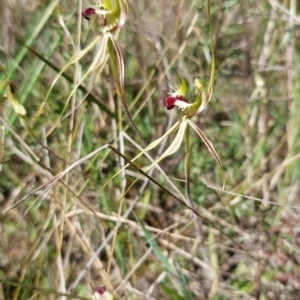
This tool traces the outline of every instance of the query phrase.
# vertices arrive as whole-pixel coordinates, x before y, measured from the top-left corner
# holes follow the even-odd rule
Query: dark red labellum
[[[89,20],[89,16],[93,14],[96,14],[96,9],[94,8],[89,8],[87,9],[82,12],[82,16],[86,19]]]
[[[188,100],[182,96],[176,95],[178,96],[171,96],[173,95],[166,97],[163,99],[164,104],[167,108],[169,110],[173,109],[175,106],[175,102],[178,100],[183,101],[187,103],[188,103]]]
[[[95,289],[95,293],[96,292],[102,296],[106,291],[106,288],[104,287],[99,287]]]

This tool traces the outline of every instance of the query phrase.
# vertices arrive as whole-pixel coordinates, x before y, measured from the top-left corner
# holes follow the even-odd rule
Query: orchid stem
[[[195,221],[196,228],[200,242],[200,249],[202,256],[203,260],[209,265],[209,261],[208,256],[205,249],[203,245],[203,240],[204,242],[203,235],[202,224],[195,211],[196,211],[194,203],[192,200],[190,192],[190,170],[191,172],[190,163],[190,159],[192,151],[192,146],[190,146],[190,129],[188,125],[185,131],[185,168],[186,190],[186,196],[188,200],[188,205],[193,209],[193,213]]]
[[[118,94],[121,104],[122,102],[123,109],[132,128],[138,135],[145,146],[146,144],[145,140],[140,131],[137,127],[133,120],[132,116],[129,110],[125,100],[124,97],[124,93],[120,94]]]
[[[213,90],[214,83],[215,77],[215,66],[214,47],[214,43],[212,25],[211,19],[210,0],[208,0],[207,3],[207,9],[208,17],[209,29],[211,48],[211,71],[209,84],[207,92],[208,96],[211,97]]]

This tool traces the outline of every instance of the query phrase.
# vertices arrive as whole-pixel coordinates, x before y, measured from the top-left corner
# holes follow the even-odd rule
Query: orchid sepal
[[[199,79],[195,79],[194,85],[196,89],[195,91],[199,98],[200,96],[201,98],[201,102],[198,109],[197,110],[196,114],[197,114],[203,111],[207,105],[211,97],[211,93],[210,95],[208,95],[203,86],[201,81]]]
[[[199,107],[200,107],[202,102],[202,98],[201,96],[197,96],[196,101],[193,103],[188,107],[182,111],[182,117],[191,118],[198,113]]]
[[[170,94],[173,96],[178,96],[185,97],[188,89],[186,82],[183,78],[184,77],[182,77],[178,75],[179,87],[179,88],[173,90],[176,90],[172,93]]]
[[[176,123],[176,130],[178,127],[178,131],[173,141],[170,145],[158,159],[149,166],[142,169],[146,172],[148,171],[153,167],[156,165],[165,158],[177,152],[180,147],[183,140],[186,129],[188,125],[187,120],[184,119],[180,122],[182,123]],[[171,133],[169,130],[169,134]],[[174,127],[175,126],[171,127],[174,128]]]

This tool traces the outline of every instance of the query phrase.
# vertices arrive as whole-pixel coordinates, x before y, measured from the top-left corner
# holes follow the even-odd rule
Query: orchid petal
[[[108,10],[105,14],[105,24],[104,31],[112,31],[122,27],[125,23],[127,18],[128,12],[128,4],[127,0],[117,0],[113,1],[113,5],[112,2],[107,0],[101,6]]]
[[[188,119],[187,121],[189,125],[193,128],[202,140],[209,151],[221,167],[222,167],[222,164],[220,159],[213,145],[206,136],[194,122]],[[222,173],[223,189],[225,185],[224,173],[223,175],[223,170],[222,169]]]
[[[183,140],[186,128],[188,124],[189,123],[185,120],[183,120],[180,124],[179,129],[172,143],[160,157],[148,167],[145,168],[145,172],[147,172],[148,171],[162,160],[168,156],[172,155],[173,153],[177,152],[180,147]]]
[[[203,111],[207,105],[210,99],[207,95],[207,94],[203,86],[201,81],[199,79],[195,79],[194,85],[196,89],[196,93],[201,99],[201,103],[200,101],[199,106],[196,113],[198,114],[199,113]]]
[[[112,35],[110,35],[110,36],[107,43],[107,47],[111,63],[113,75],[117,87],[117,91],[119,94],[123,94],[124,90],[124,65],[122,53],[118,45],[115,41]]]
[[[125,23],[127,19],[128,13],[128,4],[127,0],[120,0],[120,4],[121,10],[119,21],[117,25],[116,25],[114,29],[121,28]]]
[[[101,1],[101,5],[100,7],[107,11],[109,11],[113,9],[113,5],[116,0],[103,0]]]
[[[185,97],[185,96],[187,92],[187,86],[186,82],[182,77],[178,75],[178,79],[180,84],[178,91],[177,89],[175,93],[180,96]]]
[[[183,110],[182,111],[182,117],[188,118],[192,118],[197,112],[202,102],[202,97],[200,96],[198,96],[195,102],[190,104],[191,105],[183,105],[183,103],[180,103],[179,109]]]
[[[147,152],[154,148],[161,143],[161,141],[169,135],[178,128],[179,124],[178,120],[164,135],[151,143],[142,151],[130,161],[133,162],[141,156]],[[109,181],[108,181],[103,185],[101,189],[103,189],[108,183],[125,169],[129,166],[129,163],[128,163],[121,169],[111,177]]]
[[[189,125],[193,128],[200,137],[206,146],[213,156],[220,166],[222,166],[222,164],[220,158],[219,158],[217,153],[213,146],[213,145],[205,135],[200,129],[193,121],[189,120],[188,121]]]
[[[161,142],[165,137],[169,135],[178,128],[179,124],[179,121],[177,121],[164,135],[151,143],[140,153],[142,154],[149,151],[154,148],[161,143]],[[135,157],[132,161],[136,159]],[[139,154],[138,156],[140,156]]]
[[[142,151],[135,157],[130,161],[133,162],[142,155],[147,152],[151,150],[161,143],[161,141],[169,135],[179,127],[179,121],[177,121],[165,134],[156,140],[151,143]]]

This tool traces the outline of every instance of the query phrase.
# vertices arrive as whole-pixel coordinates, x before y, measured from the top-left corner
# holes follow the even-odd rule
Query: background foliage
[[[30,136],[8,104],[1,114],[1,121],[5,128],[5,155],[0,180],[0,285],[0,299],[87,299],[93,294],[91,286],[104,286],[113,293],[116,299],[299,299],[299,262],[300,141],[299,39],[300,8],[296,0],[245,1],[227,0],[212,1],[212,15],[215,37],[216,79],[213,97],[208,107],[196,122],[213,143],[223,163],[226,177],[226,190],[221,190],[221,173],[214,160],[197,137],[193,135],[192,173],[191,193],[200,222],[198,229],[192,211],[167,192],[171,192],[177,197],[185,193],[183,162],[184,149],[159,164],[160,168],[148,174],[167,190],[143,177],[126,193],[122,206],[118,204],[124,192],[140,174],[133,166],[103,186],[123,165],[119,154],[104,146],[109,143],[130,159],[139,153],[132,140],[143,147],[162,135],[177,118],[178,111],[166,111],[162,101],[179,72],[189,84],[191,93],[193,81],[197,77],[208,83],[210,68],[210,44],[205,1],[129,1],[129,18],[117,37],[125,61],[125,90],[126,100],[144,141],[129,127],[116,96],[113,79],[108,63],[82,84],[93,95],[87,97],[84,89],[78,90],[57,128],[46,138],[46,133],[56,122],[74,85],[88,68],[93,58],[94,50],[67,70],[54,87],[39,117],[35,121],[31,119],[42,104],[55,76],[77,51],[89,45],[100,33],[101,20],[94,18],[89,22],[81,19],[81,11],[92,3],[73,1],[39,1],[1,0],[0,5],[0,63],[18,88],[18,92],[40,144]],[[139,167],[150,165],[149,159],[142,157],[136,162]],[[150,152],[153,158],[163,151],[161,147]],[[42,57],[37,56],[24,46],[29,46]],[[85,157],[97,149],[96,154]],[[38,157],[38,162],[28,148]]]

